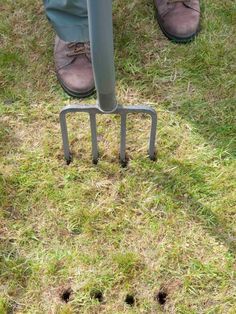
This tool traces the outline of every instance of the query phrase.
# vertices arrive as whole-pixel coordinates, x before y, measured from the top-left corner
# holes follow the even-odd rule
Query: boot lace
[[[170,4],[180,2],[187,2],[190,0],[168,0],[167,3],[168,4]]]
[[[68,57],[72,57],[85,54],[89,59],[91,58],[90,55],[90,43],[88,42],[84,43],[76,42],[72,42],[67,45],[67,46],[70,51],[67,54]]]

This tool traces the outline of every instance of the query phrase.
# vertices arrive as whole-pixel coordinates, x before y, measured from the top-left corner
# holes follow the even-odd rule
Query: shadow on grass
[[[192,124],[195,130],[202,136],[212,145],[218,149],[220,154],[221,158],[228,158],[226,157],[235,158],[236,156],[236,123],[235,119],[236,113],[236,99],[231,99],[227,100],[220,100],[212,104],[205,102],[197,101],[188,101],[183,103],[176,108],[169,108],[174,111]]]
[[[147,99],[157,102],[165,109],[174,112],[191,124],[195,132],[199,133],[209,143],[216,148],[220,159],[228,158],[233,159],[236,153],[236,125],[235,121],[236,111],[236,100],[233,96],[233,83],[231,70],[233,63],[232,45],[226,45],[228,42],[226,34],[220,24],[227,26],[229,31],[232,30],[227,14],[217,15],[221,12],[215,7],[209,8],[204,23],[204,27],[196,42],[185,45],[178,45],[171,43],[160,34],[160,30],[156,30],[156,38],[154,34],[154,27],[157,27],[153,12],[153,8],[147,0],[137,5],[135,12],[126,11],[116,18],[115,25],[115,40],[117,55],[118,76],[122,84],[140,96],[140,100]],[[157,184],[161,184],[163,189],[168,192],[177,204],[185,209],[189,216],[199,223],[215,238],[228,247],[235,256],[236,250],[236,235],[232,225],[230,214],[225,213],[217,215],[210,207],[204,205],[199,199],[211,197],[211,193],[218,193],[207,186],[203,175],[208,169],[197,170],[194,166],[183,162],[177,164],[179,174],[175,175],[166,174],[163,169],[160,182],[153,182]],[[222,31],[221,38],[212,26],[219,27]],[[186,180],[191,182],[191,188],[186,189]],[[172,165],[173,161],[165,159],[165,164]],[[216,25],[214,17],[218,17],[220,23]],[[150,16],[150,26],[147,25],[147,16]],[[209,42],[209,35],[213,40]]]
[[[211,188],[200,173],[199,169],[187,163],[169,161],[168,164],[173,167],[178,167],[178,171],[175,175],[165,172],[165,170],[158,168],[158,179],[150,180],[153,182],[170,195],[175,204],[176,204],[186,212],[189,217],[198,223],[212,236],[218,241],[227,247],[234,256],[236,255],[236,234],[234,226],[232,224],[232,220],[235,215],[232,206],[232,212],[229,212],[229,209],[220,208],[219,214],[213,211],[210,207],[203,204],[199,199],[203,199],[207,201],[212,197],[214,197],[217,192]],[[145,180],[147,174],[146,172],[143,180]],[[206,166],[205,172],[208,171]],[[202,172],[205,169],[201,169]],[[153,170],[152,166],[151,173]]]
[[[202,30],[194,42],[184,45],[170,43],[161,33],[156,22],[153,5],[148,1],[141,1],[132,12],[128,8],[116,17],[114,30],[117,59],[118,78],[123,86],[139,95],[141,102],[149,100],[156,103],[163,108],[174,112],[181,116],[192,125],[194,129],[219,151],[222,158],[227,157],[234,158],[236,154],[236,123],[235,119],[236,113],[235,83],[233,71],[235,62],[234,45],[229,43],[227,37],[233,30],[233,19],[229,17],[227,13],[223,14],[216,5],[203,10]],[[230,12],[233,6],[229,2],[226,9]]]

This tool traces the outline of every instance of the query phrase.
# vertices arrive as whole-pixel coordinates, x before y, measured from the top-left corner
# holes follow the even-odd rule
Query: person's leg
[[[47,16],[49,20],[53,26],[58,36],[63,40],[67,42],[85,42],[89,41],[88,23],[87,8],[87,0],[44,0],[45,10]]]
[[[74,97],[85,97],[94,92],[94,83],[91,60],[90,56],[89,37],[87,7],[87,0],[44,0],[44,4],[47,17],[55,30],[57,35],[56,37],[54,51],[54,57],[57,77],[63,89],[70,95]]]
[[[155,5],[157,10],[157,19],[162,31],[168,38],[176,42],[181,42],[185,43],[193,39],[199,31],[200,27],[200,9],[199,0],[154,0]]]

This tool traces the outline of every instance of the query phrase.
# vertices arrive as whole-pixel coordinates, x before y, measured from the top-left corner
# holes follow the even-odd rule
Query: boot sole
[[[94,94],[95,92],[95,87],[92,88],[92,89],[85,92],[76,92],[69,89],[65,86],[58,76],[57,74],[57,78],[63,90],[70,96],[74,98],[86,98]]]
[[[154,5],[156,14],[156,18],[159,26],[164,35],[170,40],[175,43],[188,43],[190,42],[196,37],[200,30],[200,24],[197,29],[194,33],[187,37],[177,37],[173,35],[166,31],[161,22],[160,19],[157,8],[156,7],[154,2]]]

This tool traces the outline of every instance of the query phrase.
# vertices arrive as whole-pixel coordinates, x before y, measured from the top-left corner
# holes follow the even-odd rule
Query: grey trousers
[[[45,11],[47,16],[49,20],[53,26],[58,36],[65,41],[70,42],[74,41],[85,42],[89,40],[88,22],[87,7],[87,0],[44,0]]]

